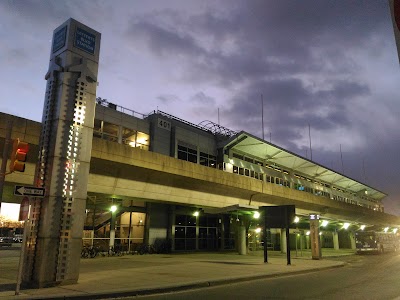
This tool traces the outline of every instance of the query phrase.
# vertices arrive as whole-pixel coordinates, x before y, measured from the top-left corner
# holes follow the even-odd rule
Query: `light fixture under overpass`
[[[322,220],[321,227],[326,227],[328,225],[329,221],[325,220]]]

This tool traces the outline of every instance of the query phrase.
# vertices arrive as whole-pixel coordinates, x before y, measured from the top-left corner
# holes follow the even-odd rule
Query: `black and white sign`
[[[171,123],[168,121],[164,120],[160,118],[158,118],[158,127],[161,128],[165,129],[169,131],[171,131]]]
[[[14,195],[21,196],[29,196],[40,197],[44,197],[45,191],[45,189],[44,188],[40,188],[27,186],[16,185],[14,189]]]

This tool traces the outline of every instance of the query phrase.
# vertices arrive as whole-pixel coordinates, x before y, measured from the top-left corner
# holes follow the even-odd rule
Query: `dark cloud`
[[[182,100],[176,95],[170,94],[164,94],[159,96],[156,98],[162,102],[160,103],[167,104],[173,104],[174,102],[178,102]]]

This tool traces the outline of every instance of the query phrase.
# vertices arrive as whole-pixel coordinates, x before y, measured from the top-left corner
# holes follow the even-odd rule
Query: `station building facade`
[[[235,132],[212,122],[206,121],[196,125],[161,111],[157,111],[144,115],[109,102],[97,97],[93,135],[94,143],[101,140],[109,145],[117,144],[140,151],[153,152],[187,163],[198,165],[249,179],[250,183],[261,184],[266,194],[279,190],[282,195],[295,191],[302,194],[304,198],[311,197],[315,203],[319,201],[378,215],[385,216],[382,199],[387,195],[380,191],[243,131]],[[240,250],[243,255],[243,242],[249,250],[261,249],[265,243],[269,249],[284,250],[284,232],[280,229],[269,229],[265,238],[260,230],[263,221],[253,218],[258,206],[252,205],[252,198],[257,198],[256,194],[250,196],[248,205],[201,205],[183,201],[177,201],[171,196],[167,201],[151,200],[133,195],[105,194],[89,188],[88,193],[83,240],[83,245],[96,245],[105,250],[111,245],[117,245],[127,251],[133,251],[141,245],[148,244],[174,251]],[[330,225],[321,230],[321,247],[336,248],[355,248],[354,233],[367,219],[353,223],[351,217],[341,219],[329,219]],[[291,231],[291,248],[308,248],[310,241],[307,235],[309,228],[308,213],[322,213],[297,204],[295,213],[300,217],[300,221]],[[24,136],[34,149],[38,143],[41,124],[29,121],[24,129],[16,129],[25,132]],[[353,232],[340,229],[346,221],[352,222]],[[26,178],[21,181],[13,176],[8,184],[26,184]],[[96,160],[92,158],[90,173],[95,175],[97,167]],[[289,198],[288,203],[272,201],[264,205],[291,204]],[[146,174],[142,181],[151,181],[151,175]],[[239,233],[245,229],[245,240]],[[116,206],[116,211],[110,212],[112,206]],[[108,167],[111,171],[114,167],[112,163]],[[224,194],[221,188],[217,193]]]
[[[144,115],[98,98],[96,107],[94,127],[94,137],[147,151],[154,152],[188,162],[250,178],[255,182],[260,181],[268,187],[278,186],[287,189],[293,189],[313,196],[380,213],[385,211],[381,200],[387,195],[380,191],[261,139],[244,132],[235,132],[212,122],[206,121],[196,125],[161,111],[157,111]],[[134,198],[128,200],[117,195],[108,196],[89,193],[87,204],[87,217],[85,225],[85,244],[107,244],[115,229],[115,243],[131,250],[141,244],[161,244],[165,242],[175,251],[216,250],[238,249],[238,232],[241,225],[246,224],[247,246],[251,249],[259,249],[265,241],[259,231],[260,221],[252,218],[251,198],[248,207],[228,207],[224,209],[179,203],[175,204],[173,198],[168,202],[151,202]],[[332,228],[339,236],[341,247],[355,248],[354,241],[347,232],[339,232],[340,220],[331,220]],[[268,248],[278,250],[282,247],[282,233],[280,229],[271,229],[266,239]],[[303,239],[302,247],[308,247],[309,241],[307,237],[307,220],[303,225],[299,224],[297,230],[293,229],[293,247],[299,247],[296,235]],[[334,236],[330,233],[321,237],[322,247],[334,247]],[[113,219],[109,211],[110,205],[118,205],[118,211]],[[307,219],[307,211],[303,210],[303,218]],[[297,213],[301,215],[301,208],[296,207]]]

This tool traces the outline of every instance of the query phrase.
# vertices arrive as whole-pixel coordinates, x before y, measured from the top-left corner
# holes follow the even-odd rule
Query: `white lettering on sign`
[[[92,34],[78,27],[76,30],[75,35],[75,39],[74,43],[75,47],[76,47],[89,53],[94,54],[95,50],[96,39],[95,35]]]
[[[158,118],[158,127],[161,128],[165,129],[169,131],[171,131],[171,123],[168,121],[164,120],[160,118]]]

